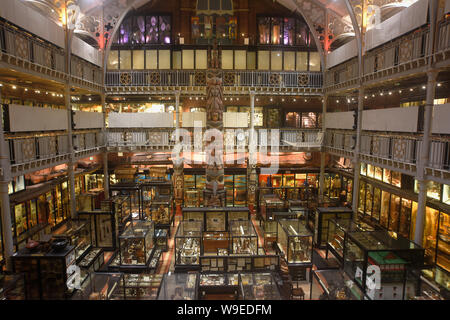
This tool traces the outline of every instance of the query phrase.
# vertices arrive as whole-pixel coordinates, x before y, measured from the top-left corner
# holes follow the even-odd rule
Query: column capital
[[[254,98],[256,95],[255,91],[249,91],[249,94],[251,98]]]

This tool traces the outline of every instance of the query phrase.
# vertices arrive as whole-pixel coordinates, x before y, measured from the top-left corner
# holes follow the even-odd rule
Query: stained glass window
[[[283,41],[283,44],[286,45],[294,45],[295,43],[295,19],[291,18],[285,18],[284,21]]]
[[[133,19],[133,24],[131,40],[132,44],[141,44],[145,43],[145,18],[142,16],[134,16]]]
[[[147,16],[146,19],[146,43],[153,44],[154,44],[158,43],[159,39],[158,34],[158,17],[156,16]]]

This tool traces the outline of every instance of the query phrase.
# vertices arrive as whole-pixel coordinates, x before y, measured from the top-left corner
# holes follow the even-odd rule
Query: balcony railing
[[[11,165],[21,165],[35,161],[42,160],[48,160],[59,157],[69,155],[68,134],[52,134],[50,135],[26,136],[20,137],[10,136],[6,138],[9,144],[10,156]],[[73,134],[73,146],[75,154],[97,149],[98,148],[104,147],[105,143],[102,132],[87,132],[83,133],[77,133]]]
[[[418,30],[409,34],[387,43],[377,48],[365,53],[363,61],[364,77],[364,81],[371,80],[374,75],[383,75],[387,72],[394,73],[425,65],[426,61],[430,54],[428,49],[429,35],[429,29]],[[337,66],[326,72],[325,79],[325,86],[329,87],[343,84],[350,85],[358,79],[358,59],[354,58],[349,61]],[[439,26],[438,45],[438,51],[447,48],[450,44],[449,36],[450,28],[447,21]],[[397,67],[399,70],[392,70]]]
[[[448,19],[443,21],[439,24],[438,31],[437,48],[436,50],[437,52],[441,52],[450,49],[450,19]]]
[[[251,71],[225,70],[221,72],[224,87],[253,87],[308,88],[322,88],[322,72],[303,72],[271,71]],[[202,86],[206,86],[207,76],[206,70],[123,70],[119,71],[108,71],[106,74],[106,86]]]
[[[360,153],[364,155],[376,157],[380,159],[396,161],[401,163],[410,164],[417,164],[417,161],[423,152],[423,141],[421,136],[406,134],[402,135],[398,134],[383,134],[364,132],[361,135],[361,146]],[[449,170],[450,166],[450,138],[432,137],[430,143],[429,167],[434,169],[445,170]],[[356,141],[356,132],[349,131],[327,130],[325,137],[325,146],[333,149],[342,151],[353,152]]]
[[[0,48],[2,52],[25,61],[37,64],[56,71],[65,72],[65,57],[64,50],[39,39],[29,34],[11,26],[3,24],[0,24]]]
[[[158,128],[152,129],[110,129],[107,133],[107,147],[119,147],[140,148],[146,147],[159,149],[170,149],[174,147],[176,142],[175,133],[175,129]],[[283,148],[320,148],[322,144],[322,137],[319,129],[279,129],[277,140],[278,147]],[[239,131],[235,131],[231,129],[225,129],[224,136],[224,149],[227,150],[236,148],[247,148],[249,139],[249,135],[243,130],[244,136],[238,134]],[[256,132],[258,145],[270,146],[272,139],[271,135],[272,133],[271,129],[257,129]],[[192,149],[196,141],[194,138],[194,129],[188,129]]]
[[[40,39],[35,37],[30,34],[19,29],[6,24],[0,24],[0,48],[1,52],[22,61],[28,62],[44,68],[50,71],[56,71],[66,75],[65,60],[65,50]],[[76,79],[93,83],[98,85],[102,83],[102,73],[101,68],[72,55],[71,70],[71,75]]]

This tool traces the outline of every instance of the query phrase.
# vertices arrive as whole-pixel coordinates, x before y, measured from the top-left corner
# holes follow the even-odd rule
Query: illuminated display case
[[[119,233],[119,227],[117,215],[113,211],[109,211],[110,209],[110,203],[105,203],[106,207],[104,207],[105,211],[99,210],[87,212],[79,212],[78,215],[79,219],[87,220],[90,221],[91,230],[92,238],[92,243],[94,247],[102,248],[106,250],[114,250],[117,248],[118,244],[117,238]]]
[[[310,295],[310,300],[366,300],[362,291],[349,277],[349,276],[339,269],[327,269],[323,270],[312,270],[312,277]]]
[[[285,207],[285,202],[281,200],[279,196],[276,194],[266,194],[261,197],[260,202],[260,214],[263,220],[270,220],[272,216],[272,212],[278,211],[284,211]]]
[[[83,284],[81,289],[76,292],[72,299],[75,300],[123,300],[124,298],[123,278],[123,274],[119,273],[91,273],[88,281]]]
[[[198,279],[199,277],[197,273],[167,273],[169,274],[164,274],[159,293],[158,300],[196,300],[197,298]]]
[[[80,266],[81,278],[81,282],[83,283],[89,275],[90,273],[94,272],[99,271],[104,262],[104,253],[103,249],[97,248],[92,248],[94,249],[90,250],[88,254],[86,254],[78,263],[79,268]]]
[[[248,220],[244,221],[235,220],[231,222],[230,227],[231,245],[230,252],[231,254],[250,255],[256,255],[258,252],[258,243],[257,234],[255,230],[252,222]]]
[[[407,300],[419,294],[420,272],[424,265],[424,249],[405,238],[391,234],[385,230],[374,230],[376,231],[358,232],[348,232],[344,245],[344,270],[347,274],[360,288],[370,300]]]
[[[60,238],[67,239],[71,245],[75,247],[75,256],[78,262],[92,247],[92,237],[91,233],[90,220],[68,220],[59,228],[52,234],[53,238]]]
[[[132,219],[138,219],[142,217],[141,189],[140,185],[134,182],[120,182],[110,186],[109,191],[110,189],[110,196],[112,197],[120,195],[123,196],[130,196]]]
[[[314,243],[317,247],[325,249],[326,248],[328,232],[328,220],[337,218],[348,219],[352,217],[352,209],[345,207],[319,207],[314,210],[314,217],[309,216],[307,221],[307,225],[310,230],[314,233]]]
[[[277,241],[278,229],[278,220],[283,219],[297,219],[297,213],[291,212],[273,212],[272,215],[272,219],[262,221],[262,228],[264,231],[264,246],[267,248],[268,245],[273,243]]]
[[[122,288],[124,292],[124,300],[156,300],[158,296],[163,276],[162,274],[124,274],[123,278],[123,282],[120,282]]]
[[[278,221],[278,233],[277,248],[285,258],[288,264],[292,264],[304,266],[312,266],[312,258],[313,248],[312,239],[313,235],[305,226],[304,222],[294,219],[283,219]]]
[[[150,221],[145,221],[140,220],[136,221],[132,221],[125,229],[119,237],[120,266],[131,267],[140,267],[140,268],[148,266],[154,247],[154,223]]]
[[[155,223],[155,229],[166,229],[170,231],[171,227],[174,222],[174,203],[173,199],[171,195],[159,195],[154,197],[154,198],[151,202],[151,216],[146,218],[149,219]]]
[[[250,212],[248,207],[194,207],[196,208],[190,207],[188,208],[182,208],[183,220],[191,220],[200,221],[203,223],[204,231],[211,232],[225,232],[229,230],[229,226],[232,220],[250,220]]]
[[[222,248],[223,252],[227,252],[230,246],[230,240],[229,233],[227,232],[204,232],[203,235],[203,252],[201,253],[208,254],[208,253],[217,254]]]
[[[195,268],[194,269],[199,267],[200,259],[200,255],[202,251],[202,237],[203,225],[202,221],[181,221],[178,227],[175,237],[175,269]]]
[[[242,300],[281,300],[281,296],[276,282],[273,273],[241,273],[240,278],[242,294]]]
[[[132,215],[131,214],[131,198],[128,196],[124,196],[118,195],[110,198],[109,200],[113,202],[116,215],[117,213],[117,217],[119,225],[119,230],[122,231],[126,223],[131,220]]]
[[[239,274],[229,273],[204,273],[200,274],[199,283],[199,300],[237,300],[239,297]]]
[[[350,219],[345,219],[340,218],[336,219],[331,219],[327,222],[329,223],[327,240],[326,257],[328,260],[328,254],[330,251],[341,265],[343,264],[344,250],[345,239],[348,232],[363,231],[372,231],[375,229],[367,224],[363,222],[358,222],[356,223]]]
[[[57,300],[70,298],[74,291],[67,286],[68,283],[73,283],[77,275],[72,268],[76,261],[74,247],[69,245],[59,250],[51,249],[47,249],[42,246],[38,247],[35,251],[31,252],[27,249],[21,249],[12,256],[13,273],[21,273],[25,275],[25,289],[27,300]]]

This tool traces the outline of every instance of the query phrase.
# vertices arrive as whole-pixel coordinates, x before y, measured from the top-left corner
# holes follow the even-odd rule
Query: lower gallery
[[[405,3],[332,0],[257,0],[51,1],[0,0],[0,43],[0,93],[2,124],[0,132],[0,300],[450,300],[450,53],[450,1],[412,0]],[[209,316],[219,312],[210,306],[183,304],[177,305],[177,315]],[[222,305],[222,312],[270,312],[270,305],[248,305],[244,311]]]

